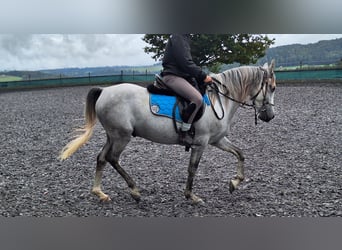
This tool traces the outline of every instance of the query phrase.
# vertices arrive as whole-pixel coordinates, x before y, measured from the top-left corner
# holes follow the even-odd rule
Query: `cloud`
[[[328,40],[332,39],[341,38],[342,34],[269,34],[267,35],[271,38],[275,38],[275,43],[272,47],[280,46],[284,45],[293,44],[299,43],[297,44],[304,44],[315,43],[322,40]]]
[[[23,70],[46,69],[68,67],[87,67],[102,66],[125,65],[146,65],[156,63],[153,59],[143,51],[143,47],[147,45],[142,40],[143,34],[126,34],[122,35],[118,34],[75,34],[71,35],[67,34],[45,34],[41,35],[11,34],[9,35],[0,35],[0,70]]]

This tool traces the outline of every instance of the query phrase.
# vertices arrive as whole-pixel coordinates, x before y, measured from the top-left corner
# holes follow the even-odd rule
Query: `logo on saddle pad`
[[[170,96],[155,94],[150,94],[150,109],[153,114],[166,117],[173,119],[173,117],[178,122],[182,122],[182,120],[179,107],[180,106],[176,105],[177,100],[175,96]],[[203,103],[207,105],[208,106],[211,104],[207,95],[203,95]]]

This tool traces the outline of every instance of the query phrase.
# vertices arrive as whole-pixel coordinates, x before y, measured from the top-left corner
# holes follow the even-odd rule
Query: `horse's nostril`
[[[274,117],[274,115],[270,116],[269,116],[267,120],[267,122],[271,121]]]
[[[258,117],[263,121],[267,122],[271,121],[274,117],[274,114],[269,115],[265,112],[261,112]]]

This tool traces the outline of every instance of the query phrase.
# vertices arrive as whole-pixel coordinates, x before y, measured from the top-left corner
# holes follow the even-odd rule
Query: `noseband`
[[[218,87],[217,85],[213,84],[207,85],[209,86],[218,94],[223,96],[230,100],[240,104],[241,107],[250,107],[254,109],[255,113],[255,125],[257,125],[257,118],[260,113],[261,112],[266,111],[266,106],[268,105],[273,106],[275,105],[266,101],[267,90],[268,88],[266,87],[264,91],[264,88],[265,84],[267,85],[268,79],[273,77],[273,73],[271,73],[271,76],[268,76],[268,72],[264,69],[261,66],[259,69],[263,71],[263,78],[260,89],[259,89],[255,95],[251,98],[252,104],[251,104],[244,102],[239,101],[222,92]],[[260,93],[261,91],[263,94],[263,100],[262,102],[263,104],[259,111],[257,110],[255,102],[257,97]],[[220,81],[213,77],[212,76],[213,81],[218,84],[226,88],[228,94],[229,91],[226,86],[221,83]],[[215,109],[214,111],[215,114],[218,119],[222,119],[223,115],[219,118],[217,115]],[[219,101],[221,105],[222,106],[220,99],[219,100]]]

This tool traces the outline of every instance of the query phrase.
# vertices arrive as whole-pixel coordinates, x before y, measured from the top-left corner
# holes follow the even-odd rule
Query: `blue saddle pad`
[[[170,118],[174,117],[173,116],[173,109],[176,102],[176,97],[174,96],[170,96],[154,94],[150,94],[150,109],[153,114],[163,116]],[[175,117],[176,121],[181,122],[182,122],[178,106],[175,109]],[[203,100],[203,102],[209,106],[211,104],[207,95],[204,95]]]

